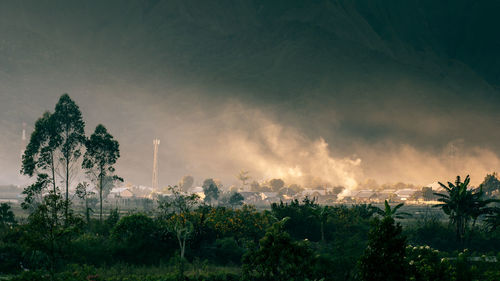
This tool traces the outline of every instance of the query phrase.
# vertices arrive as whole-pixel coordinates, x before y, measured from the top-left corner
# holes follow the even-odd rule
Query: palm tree
[[[500,208],[496,207],[497,208],[493,208],[490,214],[488,214],[485,220],[486,224],[490,230],[491,231],[493,231],[500,227]]]
[[[498,200],[492,199],[482,200],[483,192],[481,188],[477,189],[471,189],[467,187],[470,182],[470,178],[468,174],[463,183],[458,175],[455,184],[448,182],[448,187],[440,182],[439,183],[447,192],[447,194],[435,193],[434,194],[439,197],[438,201],[443,202],[434,206],[435,207],[440,207],[449,217],[450,221],[455,227],[457,239],[458,241],[462,242],[470,220],[473,220],[473,227],[477,219],[482,215],[491,213],[493,209],[488,207],[489,204]]]
[[[328,206],[318,206],[317,208],[313,209],[313,214],[314,218],[318,220],[320,222],[320,226],[321,242],[324,243],[325,241],[325,234],[324,227],[330,215],[330,211]]]
[[[376,213],[383,217],[388,217],[400,219],[407,218],[405,217],[411,216],[411,214],[404,212],[398,212],[398,211],[404,204],[405,203],[401,203],[391,208],[391,207],[386,199],[383,205],[385,205],[385,209],[383,210],[377,207],[373,207]]]
[[[493,213],[494,213],[496,208],[488,207],[488,205],[495,202],[499,202],[499,200],[490,198],[491,199],[482,199],[485,195],[481,187],[480,188],[473,190],[473,195],[474,201],[471,210],[471,216],[473,221],[472,226],[473,227],[474,227],[478,218],[483,215],[489,215]]]

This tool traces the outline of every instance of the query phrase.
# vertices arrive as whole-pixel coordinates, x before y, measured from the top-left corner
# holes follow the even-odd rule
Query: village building
[[[375,192],[371,190],[359,190],[354,196],[354,197],[357,202],[361,202],[366,203],[370,202],[376,198],[377,196],[376,192]]]
[[[309,196],[307,197],[318,197],[326,195],[326,190],[322,189],[305,189],[307,190],[303,190],[301,194],[302,194],[303,197]]]
[[[261,198],[260,192],[244,191],[243,192],[239,192],[243,197],[244,198],[244,202],[248,204],[254,204],[258,201],[262,199]]]
[[[190,194],[194,194],[198,195],[201,200],[203,200],[205,198],[205,194],[203,188],[204,187],[198,186],[197,187],[193,187],[188,190],[187,194],[192,195]]]
[[[407,201],[415,194],[416,190],[412,189],[400,189],[402,190],[398,190],[394,193],[399,197],[397,198],[402,201]]]
[[[126,187],[122,187],[118,188],[113,188],[110,192],[108,196],[109,199],[118,199],[116,198],[129,199],[135,197],[134,193],[133,193]]]

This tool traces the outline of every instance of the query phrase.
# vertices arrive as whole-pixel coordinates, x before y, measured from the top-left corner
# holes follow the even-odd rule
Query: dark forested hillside
[[[166,111],[178,116],[188,111],[193,101],[202,103],[204,108],[217,108],[230,98],[252,105],[265,106],[267,112],[275,113],[277,121],[315,137],[321,136],[344,148],[346,155],[354,152],[347,144],[360,138],[370,143],[389,139],[433,150],[457,138],[497,149],[496,143],[482,137],[486,132],[496,134],[493,126],[476,127],[475,122],[489,123],[492,119],[482,115],[497,114],[500,69],[498,1],[439,1],[421,0],[403,1],[273,1],[251,0],[223,1],[117,1],[1,1],[0,6],[0,99],[3,113],[1,142],[7,144],[19,139],[19,123],[36,118],[40,109],[64,92],[72,92],[76,98],[99,100],[104,104],[114,104],[122,110],[128,106],[126,99],[133,99],[140,92],[144,94],[145,107],[157,104],[156,97],[181,98],[184,105]],[[3,145],[0,149],[12,161],[17,155]],[[458,126],[469,130],[470,134],[464,137],[457,133]],[[436,127],[413,123],[416,118],[426,124],[432,120]],[[382,116],[387,112],[399,117],[389,121]],[[96,103],[83,101],[82,106],[92,108]],[[102,105],[95,112],[102,115],[107,109]],[[163,108],[169,107],[170,102],[162,102]],[[139,114],[138,119],[153,118]],[[305,118],[294,118],[296,113]],[[481,120],[470,121],[472,116]]]

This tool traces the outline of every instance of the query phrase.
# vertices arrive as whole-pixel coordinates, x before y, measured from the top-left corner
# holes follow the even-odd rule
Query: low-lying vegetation
[[[500,255],[500,231],[490,229],[483,221],[467,227],[464,239],[457,239],[454,225],[430,218],[407,223],[402,228],[399,209],[388,205],[384,211],[370,205],[338,206],[322,206],[309,199],[299,202],[272,204],[271,210],[259,211],[251,206],[244,205],[236,209],[196,203],[196,197],[177,194],[176,198],[157,202],[154,214],[132,213],[120,217],[115,209],[101,221],[97,219],[85,220],[83,215],[74,214],[70,211],[66,217],[64,199],[57,195],[47,195],[29,216],[26,222],[17,224],[7,204],[2,205],[2,214],[0,252],[0,272],[9,280],[404,280],[434,280],[498,280],[500,273],[497,266]]]

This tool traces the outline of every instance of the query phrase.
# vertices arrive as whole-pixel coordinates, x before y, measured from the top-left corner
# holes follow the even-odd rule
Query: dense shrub
[[[313,201],[307,198],[302,201],[302,205],[298,200],[291,201],[290,203],[273,203],[271,206],[271,212],[279,221],[286,217],[290,218],[285,227],[285,229],[293,238],[298,240],[307,239],[311,241],[319,241],[321,237],[320,228],[320,224],[318,220],[313,219],[315,216],[315,210],[320,206]]]
[[[360,260],[360,272],[362,280],[369,281],[400,281],[407,276],[407,264],[405,260],[406,239],[402,234],[402,228],[400,224],[396,224],[392,217],[387,216],[380,220],[377,218],[373,220],[373,224],[369,234],[369,242],[364,254]]]
[[[500,230],[489,232],[481,228],[481,222],[466,238],[466,244],[472,251],[462,251],[454,238],[453,229],[438,219],[406,220],[403,233],[401,225],[389,219],[373,219],[373,207],[366,205],[322,207],[308,200],[301,202],[275,204],[271,211],[258,211],[254,207],[244,206],[238,209],[202,205],[190,210],[188,215],[193,224],[193,231],[189,238],[183,269],[185,280],[240,280],[244,278],[252,280],[333,280],[394,280],[403,275],[409,280],[499,280],[498,263],[484,262],[476,258],[484,255],[496,257],[499,253]],[[36,220],[32,219],[9,227],[0,233],[0,273],[18,274],[13,280],[175,280],[179,277],[178,241],[172,230],[164,224],[161,218],[141,213],[132,213],[119,219],[118,213],[115,209],[102,223],[94,219],[84,225],[76,224],[69,225],[71,239],[55,240],[61,246],[57,250],[57,264],[51,264],[46,241],[39,242],[47,225],[39,223],[50,221],[50,217]],[[271,222],[288,214],[294,217],[276,224],[270,229]],[[408,241],[413,245],[427,245],[431,246],[405,247],[404,236],[408,236]],[[59,222],[60,231],[64,231],[66,226]],[[324,231],[324,240],[321,239],[321,224]],[[300,238],[306,236],[316,240],[311,241]],[[370,220],[374,221],[370,230]]]
[[[123,217],[119,220],[111,231],[110,237],[114,248],[115,256],[122,258],[125,261],[139,263],[147,263],[157,259],[163,255],[161,251],[163,247],[159,242],[158,229],[153,219],[143,214],[139,213]]]
[[[445,259],[440,256],[439,251],[433,249],[428,246],[421,246],[417,247],[409,245],[406,249],[406,261],[408,264],[408,276],[410,280],[418,281],[435,280],[446,281],[451,279],[451,275],[452,269],[450,263]]]
[[[455,234],[453,229],[446,223],[436,220],[432,219],[430,220],[421,220],[417,221],[413,224],[406,227],[404,232],[406,236],[407,235],[409,243],[416,245],[428,245],[433,248],[443,251],[451,251],[456,250],[459,246],[453,238]]]
[[[13,273],[17,272],[20,268],[20,263],[22,260],[22,251],[18,245],[10,243],[4,243],[0,242],[0,274]]]
[[[243,258],[243,271],[245,279],[254,280],[303,280],[313,277],[314,258],[314,254],[307,241],[303,241],[297,242],[292,240],[289,234],[284,231],[284,225],[288,219],[287,218],[273,225],[259,242],[259,247],[248,252]]]
[[[226,237],[228,238],[223,238],[215,240],[215,261],[221,264],[226,264],[230,263],[237,264],[241,261],[242,256],[244,252],[244,249],[238,245],[237,241],[232,237]]]
[[[99,235],[94,233],[83,233],[72,242],[72,246],[73,252],[72,261],[77,262],[81,264],[87,264],[100,265],[111,262],[112,257],[112,251],[113,249],[109,240],[106,236]]]

